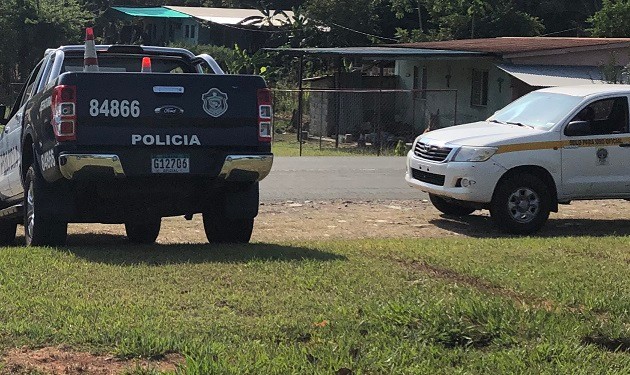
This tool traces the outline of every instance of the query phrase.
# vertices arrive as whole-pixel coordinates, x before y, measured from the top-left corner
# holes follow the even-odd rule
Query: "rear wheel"
[[[46,211],[42,209],[42,203],[47,199],[52,199],[51,195],[42,176],[31,166],[28,170],[25,179],[26,190],[24,194],[24,217],[25,241],[27,246],[63,246],[67,238],[67,223],[56,221],[50,211]]]
[[[430,193],[429,196],[430,200],[434,207],[443,213],[447,215],[458,216],[466,216],[471,214],[475,209],[461,204],[455,201],[448,200]]]
[[[227,220],[226,218],[218,216],[212,213],[203,213],[203,220],[204,228],[208,241],[211,243],[249,243],[253,229],[254,218],[246,219]]]
[[[490,206],[490,210],[491,216],[497,226],[504,231],[515,234],[529,234],[535,232],[543,226],[549,217],[551,204],[551,198],[547,192],[549,189],[543,181],[534,175],[528,174],[523,174],[510,177],[502,181],[497,187]]]
[[[151,244],[155,242],[159,234],[161,226],[161,218],[157,218],[155,219],[149,219],[143,222],[131,222],[125,223],[125,228],[127,236],[130,241],[134,243],[141,244]]]

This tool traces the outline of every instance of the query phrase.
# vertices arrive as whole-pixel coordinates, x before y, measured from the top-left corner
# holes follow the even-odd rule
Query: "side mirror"
[[[8,122],[7,113],[7,106],[5,105],[0,105],[0,125],[6,125]]]
[[[571,121],[566,127],[564,133],[567,136],[580,136],[591,135],[592,133],[591,125],[591,121]]]

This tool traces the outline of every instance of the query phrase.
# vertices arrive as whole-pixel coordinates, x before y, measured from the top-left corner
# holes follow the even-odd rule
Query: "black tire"
[[[44,210],[41,203],[54,198],[42,176],[36,171],[33,166],[30,166],[25,177],[24,208],[24,218],[25,238],[26,246],[63,246],[67,238],[67,223],[56,221],[52,212]]]
[[[541,179],[534,175],[528,174],[522,174],[520,175],[515,175],[501,181],[495,191],[490,207],[491,218],[500,229],[506,232],[514,234],[530,234],[540,229],[548,219],[550,212],[552,200],[548,193],[549,188]]]
[[[211,243],[249,243],[253,229],[254,218],[248,219],[228,220],[222,217],[217,217],[216,214],[208,213],[203,213],[203,220],[204,228],[208,241]]]
[[[454,201],[450,201],[440,197],[433,194],[429,194],[430,200],[434,207],[443,213],[447,215],[458,216],[465,216],[469,215],[477,209],[470,207],[466,206],[458,203]]]
[[[155,243],[160,231],[161,225],[161,217],[156,219],[149,219],[143,222],[131,222],[125,223],[125,228],[127,236],[130,241],[134,243],[141,244],[151,244]]]
[[[2,221],[0,224],[0,246],[9,246],[15,244],[16,235],[17,223],[8,221]]]

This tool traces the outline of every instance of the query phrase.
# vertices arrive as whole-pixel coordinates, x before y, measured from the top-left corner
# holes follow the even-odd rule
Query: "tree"
[[[46,48],[63,44],[77,43],[82,40],[84,27],[91,19],[91,15],[83,9],[77,0],[3,0],[0,4],[0,32],[2,36],[0,40],[0,83],[5,84],[5,89],[10,82],[19,82],[25,80],[31,69],[42,56]]]
[[[630,1],[626,0],[604,0],[603,3],[602,9],[595,13],[589,20],[593,26],[591,30],[593,36],[606,37],[626,37],[630,36]]]
[[[584,31],[588,25],[588,19],[597,11],[601,9],[602,5],[602,0],[514,0],[515,8],[539,18],[545,25],[546,33],[559,36],[577,36],[584,35]]]
[[[327,44],[333,46],[355,46],[372,44],[375,40],[373,36],[380,34],[379,20],[381,17],[376,9],[387,0],[356,0],[352,1],[338,0],[305,0],[305,8],[307,17],[314,22],[317,22],[324,26],[330,27],[332,31],[326,34]]]
[[[422,0],[422,4],[426,9],[430,23],[435,24],[434,29],[423,32],[398,30],[398,35],[407,39],[423,40],[428,39],[452,39],[481,38],[503,36],[531,36],[538,35],[544,30],[544,26],[538,18],[518,9],[512,0],[476,0],[472,1],[450,0]],[[398,8],[393,9],[411,9],[400,7],[401,2],[410,0],[392,0],[392,4],[398,4]]]

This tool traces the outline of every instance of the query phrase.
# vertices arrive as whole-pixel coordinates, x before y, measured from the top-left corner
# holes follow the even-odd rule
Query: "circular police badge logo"
[[[608,156],[608,152],[607,149],[601,148],[597,150],[596,155],[600,162],[602,162],[606,160]]]
[[[209,115],[216,118],[221,116],[227,111],[228,107],[228,95],[222,92],[218,88],[213,88],[209,90],[209,91],[202,95],[203,107],[204,111]]]

